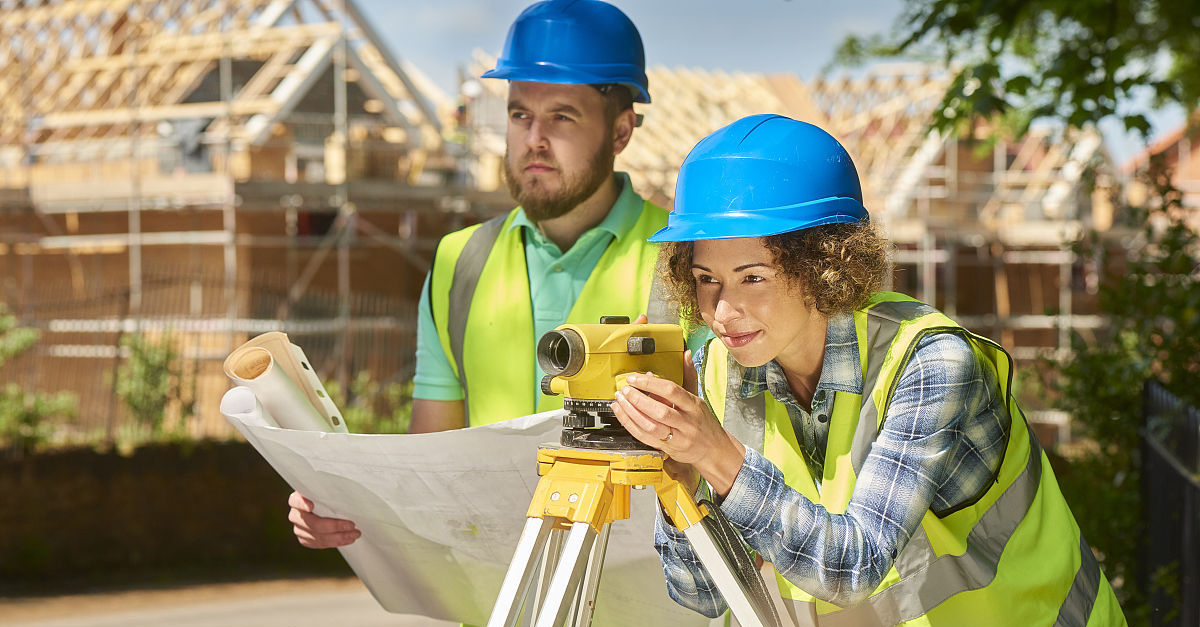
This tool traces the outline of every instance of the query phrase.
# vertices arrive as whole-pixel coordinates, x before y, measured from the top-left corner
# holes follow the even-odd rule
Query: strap
[[[469,391],[463,357],[465,340],[465,332],[474,294],[486,262],[499,235],[506,216],[502,215],[484,222],[471,235],[456,262],[449,292],[448,307],[448,329],[452,355],[456,365],[464,395],[464,427],[470,426],[469,401]]]

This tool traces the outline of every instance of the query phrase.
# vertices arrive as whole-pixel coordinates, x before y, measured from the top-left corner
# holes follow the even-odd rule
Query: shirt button
[[[828,421],[829,420],[829,416],[823,413],[816,415],[816,418],[819,422],[824,423]]]
[[[557,264],[553,266],[553,271],[556,272],[561,272],[563,271],[563,267],[561,265]]]

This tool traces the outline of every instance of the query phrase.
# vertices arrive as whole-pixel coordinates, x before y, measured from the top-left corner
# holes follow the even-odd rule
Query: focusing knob
[[[551,383],[554,376],[552,375],[545,375],[541,380],[540,384],[541,392],[545,395],[557,395],[551,388]]]
[[[631,355],[651,355],[655,353],[655,341],[652,337],[632,336],[627,339],[627,352]]]

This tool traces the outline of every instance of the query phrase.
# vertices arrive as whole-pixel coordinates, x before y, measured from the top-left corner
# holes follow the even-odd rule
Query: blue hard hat
[[[837,140],[817,126],[778,115],[748,116],[712,133],[697,144],[684,160],[678,175],[674,208],[668,219],[668,225],[648,239],[652,242],[687,241],[765,236],[808,228],[824,224],[856,222],[870,218],[863,204],[858,175],[849,154]]]
[[[615,6],[598,0],[549,0],[531,5],[520,14],[509,29],[503,49],[495,68],[484,73],[481,77],[523,81],[568,84],[622,84],[631,88],[636,102],[649,103],[648,82],[645,72],[644,51],[640,35],[631,20]]]

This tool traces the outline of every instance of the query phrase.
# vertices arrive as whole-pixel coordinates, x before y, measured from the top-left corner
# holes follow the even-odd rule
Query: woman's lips
[[[726,334],[722,337],[726,345],[731,348],[736,348],[744,346],[754,340],[759,335],[760,331],[755,331],[753,332],[738,334]]]

